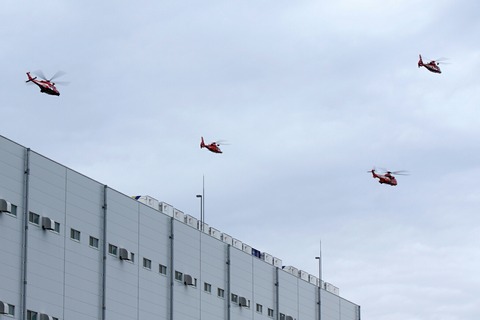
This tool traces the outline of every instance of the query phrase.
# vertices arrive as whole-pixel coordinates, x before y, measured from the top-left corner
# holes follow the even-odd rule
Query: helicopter
[[[219,146],[222,144],[225,144],[220,141],[215,141],[209,144],[205,144],[204,139],[202,136],[201,139],[200,148],[206,148],[210,151],[214,153],[223,153],[220,148]]]
[[[439,73],[440,75],[441,71],[439,65],[442,62],[438,60],[432,60],[429,62],[425,64],[422,59],[422,57],[419,53],[419,57],[418,66],[419,68],[423,66],[424,67],[428,70],[434,73]]]
[[[375,168],[369,171],[366,171],[372,173],[373,178],[375,179],[375,178],[379,179],[378,183],[383,184],[387,184],[391,186],[395,186],[397,185],[397,181],[393,174],[398,175],[406,175],[405,171],[387,171],[386,170],[384,174],[379,174],[375,172]]]
[[[37,76],[33,77],[30,74],[30,72],[27,72],[28,80],[25,82],[32,82],[36,84],[40,89],[40,92],[45,93],[49,95],[54,95],[59,97],[60,93],[56,87],[54,82],[52,82],[52,80],[64,74],[64,73],[60,71],[58,72],[53,76],[49,79],[46,79],[46,78],[41,71],[36,72],[39,74],[40,79],[36,79],[38,78]]]

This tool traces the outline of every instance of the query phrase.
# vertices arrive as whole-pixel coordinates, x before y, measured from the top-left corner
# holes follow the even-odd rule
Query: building
[[[292,266],[283,267],[280,259],[255,249],[212,227],[200,223],[194,218],[167,204],[146,196],[134,198],[125,195],[18,144],[0,136],[0,319],[119,320],[141,319],[190,320],[235,320],[239,319],[292,320],[360,320],[360,307],[340,297],[336,287]]]

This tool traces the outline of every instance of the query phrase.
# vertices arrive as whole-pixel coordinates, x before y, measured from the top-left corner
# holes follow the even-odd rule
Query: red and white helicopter
[[[223,141],[216,141],[209,144],[205,144],[204,139],[202,136],[201,139],[200,148],[206,148],[210,151],[214,153],[223,153],[220,148],[220,145],[225,144]]]
[[[406,175],[408,174],[404,171],[387,171],[386,170],[384,174],[379,174],[375,172],[375,168],[367,172],[371,172],[374,179],[379,179],[378,183],[383,184],[387,184],[391,186],[395,186],[397,185],[397,181],[393,174],[398,175]]]
[[[32,82],[35,84],[40,88],[40,92],[45,93],[51,95],[59,96],[61,94],[55,86],[55,84],[52,80],[64,74],[64,72],[60,71],[58,72],[53,76],[49,79],[46,79],[46,78],[41,71],[37,71],[38,76],[32,77],[29,72],[26,73],[28,77],[27,84],[28,82]],[[36,78],[40,77],[40,79]]]
[[[439,64],[444,62],[440,61],[443,59],[431,60],[430,62],[426,63],[423,62],[422,57],[423,56],[419,55],[418,67],[424,67],[428,70],[434,73],[439,73],[440,75],[441,71],[439,65]]]

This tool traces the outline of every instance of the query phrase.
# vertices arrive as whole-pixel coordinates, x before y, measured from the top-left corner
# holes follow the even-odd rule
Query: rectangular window
[[[274,310],[270,308],[268,308],[268,316],[273,318],[274,314]]]
[[[56,222],[54,224],[54,230],[52,231],[59,233],[60,231],[60,223]]]
[[[225,293],[224,289],[219,288],[218,287],[217,292],[218,297],[224,298],[225,294]]]
[[[175,280],[182,281],[183,279],[183,273],[178,271],[175,271]]]
[[[256,310],[258,313],[262,313],[263,309],[263,306],[262,305],[257,303],[256,306]]]
[[[110,244],[109,243],[108,249],[108,253],[113,255],[117,256],[118,252],[118,247],[114,245]]]
[[[151,270],[151,260],[147,259],[148,258],[143,258],[143,267],[147,269]]]
[[[132,252],[130,252],[130,258],[131,258],[130,260],[133,264],[135,260],[135,254]]]
[[[231,296],[231,301],[235,303],[238,303],[238,295],[232,293]]]
[[[89,246],[95,248],[99,248],[99,239],[96,238],[92,236],[90,236],[89,239]]]
[[[13,204],[11,204],[11,212],[7,214],[9,214],[13,216],[17,216],[17,206]]]
[[[39,313],[30,310],[27,310],[27,320],[40,320],[37,318],[38,314]]]
[[[80,241],[80,231],[76,230],[72,228],[71,227],[70,238],[77,241]]]
[[[280,314],[280,320],[285,320],[285,314],[281,313]]]
[[[29,222],[33,223],[34,224],[39,225],[40,216],[37,214],[33,212],[29,212]]]
[[[159,264],[159,273],[165,275],[167,274],[167,267],[161,264]]]
[[[211,293],[211,284],[205,282],[204,285],[204,291],[206,292]]]
[[[8,307],[7,314],[14,317],[15,315],[15,306],[10,304],[8,304]]]

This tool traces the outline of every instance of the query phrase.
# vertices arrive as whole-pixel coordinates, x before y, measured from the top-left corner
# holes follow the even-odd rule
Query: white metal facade
[[[198,229],[194,218],[164,203],[144,198],[142,203],[0,136],[0,315],[0,319],[14,319],[151,320],[155,319],[178,320],[202,319],[209,320],[263,319],[286,320],[360,320],[360,306],[339,297],[338,290],[329,290],[313,276],[289,268],[282,269],[281,260],[265,253],[254,252],[238,240],[206,225],[203,232]]]

